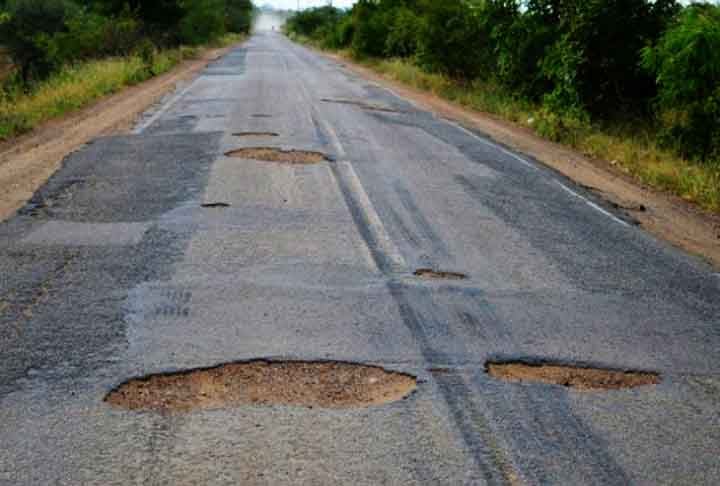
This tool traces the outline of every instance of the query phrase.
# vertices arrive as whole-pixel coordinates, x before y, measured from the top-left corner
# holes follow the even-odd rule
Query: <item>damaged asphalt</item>
[[[277,34],[259,33],[208,68],[180,97],[150,114],[134,134],[100,138],[76,152],[18,214],[0,226],[0,485],[241,484],[245,485],[624,484],[710,485],[720,483],[720,284],[712,268],[625,222],[623,214],[550,170],[519,158],[402,100]],[[116,408],[103,399],[128,379],[256,360],[359,363],[417,377],[417,389],[402,399],[375,406],[347,409],[262,404],[203,408],[179,415]],[[559,385],[504,382],[486,374],[487,361],[526,360],[659,373],[661,383],[624,390],[577,391]],[[250,147],[323,154],[327,158],[311,165],[285,164],[224,155]],[[468,276],[464,279],[418,278],[417,270]],[[363,103],[329,103],[322,100],[359,100]]]

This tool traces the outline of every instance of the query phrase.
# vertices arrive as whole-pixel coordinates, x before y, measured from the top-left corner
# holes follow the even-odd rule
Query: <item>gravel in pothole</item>
[[[559,385],[580,390],[612,390],[633,388],[643,386],[660,384],[660,377],[657,373],[637,371],[630,371],[566,365],[545,363],[507,362],[490,362],[486,364],[486,369],[489,375],[495,378],[511,382],[529,382]]]
[[[402,373],[387,371],[379,367],[337,362],[259,361],[225,364],[216,367],[155,375],[129,380],[112,391],[105,397],[105,401],[114,406],[132,410],[144,410],[168,413],[181,413],[199,409],[217,409],[247,405],[265,406],[280,405],[336,409],[359,408],[374,406],[401,400],[414,392],[417,383],[415,377]]]
[[[315,164],[330,160],[327,156],[318,152],[299,150],[284,150],[276,148],[264,147],[257,147],[255,148],[244,148],[231,151],[225,154],[226,156],[253,160],[282,163],[291,164]]]

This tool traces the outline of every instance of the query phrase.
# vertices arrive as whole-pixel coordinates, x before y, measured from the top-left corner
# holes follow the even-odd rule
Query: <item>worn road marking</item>
[[[538,171],[539,170],[537,166],[529,162],[523,158],[509,150],[508,150],[497,144],[489,141],[478,135],[456,122],[447,119],[441,118],[444,122],[451,125],[469,135],[484,145],[491,147],[512,158],[534,171]]]
[[[359,215],[364,222],[363,226],[367,231],[371,240],[376,245],[376,250],[370,249],[375,264],[382,270],[390,270],[394,272],[407,272],[409,267],[406,261],[389,235],[353,167],[349,161],[338,161],[333,167],[333,171],[342,192],[345,196],[351,212],[359,211]],[[328,135],[331,145],[340,157],[346,157],[346,152],[335,130],[321,117],[317,115],[316,119],[324,132]],[[382,254],[378,256],[377,251],[378,249]],[[390,268],[383,268],[388,264]]]
[[[592,208],[610,218],[616,222],[622,225],[627,227],[631,227],[631,225],[589,200],[566,186],[558,181],[553,181],[558,185],[565,191],[575,197],[580,199]]]
[[[392,89],[386,86],[376,84],[376,86],[388,92],[394,96],[408,103],[420,111],[426,112],[436,116],[439,120],[460,130],[487,146],[491,147],[516,160],[524,165],[534,171],[539,171],[538,167],[513,152],[508,150],[496,143],[489,141],[464,127],[460,124],[446,118],[438,117],[431,111],[412,100],[404,97],[399,94]]]
[[[360,229],[366,229],[370,238],[376,249],[371,248],[378,267],[382,270],[387,270],[404,273],[408,271],[408,264],[387,232],[380,217],[369,198],[351,164],[346,161],[336,163],[334,172],[338,180],[342,193],[346,195],[350,209],[353,213],[358,212],[364,223]],[[376,254],[379,250],[380,255]]]
[[[156,112],[149,118],[143,122],[132,131],[133,134],[138,135],[142,133],[166,113],[200,81],[204,77],[201,75],[193,81],[180,92],[175,95],[169,100]]]

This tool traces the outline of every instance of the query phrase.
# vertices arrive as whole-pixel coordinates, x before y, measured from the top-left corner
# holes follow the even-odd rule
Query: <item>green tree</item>
[[[62,59],[52,38],[57,34],[68,31],[67,22],[72,16],[77,14],[79,7],[68,0],[10,0],[6,7],[5,20],[0,26],[0,42],[8,47],[12,60],[19,68],[21,77],[26,84],[33,79],[42,78],[48,75],[62,63]]]
[[[659,90],[657,101],[664,129],[663,138],[686,155],[706,160],[720,160],[720,7],[713,5],[692,5],[685,9],[655,46],[643,50],[642,66],[655,77]]]

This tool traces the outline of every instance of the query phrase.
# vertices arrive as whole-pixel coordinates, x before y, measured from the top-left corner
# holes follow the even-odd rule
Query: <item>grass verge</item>
[[[199,56],[204,47],[179,47],[181,48],[159,51],[151,61],[144,60],[139,56],[95,60],[67,66],[48,79],[36,85],[27,93],[14,89],[12,82],[7,82],[4,87],[0,87],[0,140],[6,140],[31,130],[44,122],[82,108],[103,97],[167,72],[184,60]],[[243,36],[237,35],[228,35],[207,46],[216,48],[229,46],[242,40]]]
[[[348,51],[339,51],[340,55],[363,65],[390,79],[433,94],[471,109],[489,113],[516,124],[530,128],[544,138],[567,145],[593,158],[602,159],[646,185],[678,196],[712,212],[720,212],[720,163],[699,163],[687,160],[660,146],[653,128],[646,123],[609,123],[604,125],[580,123],[574,124],[569,120],[556,119],[539,105],[513,95],[491,83],[478,81],[466,86],[439,74],[429,73],[409,61],[398,59],[357,59]],[[317,49],[321,47],[315,42],[293,35],[293,40],[310,44]]]

